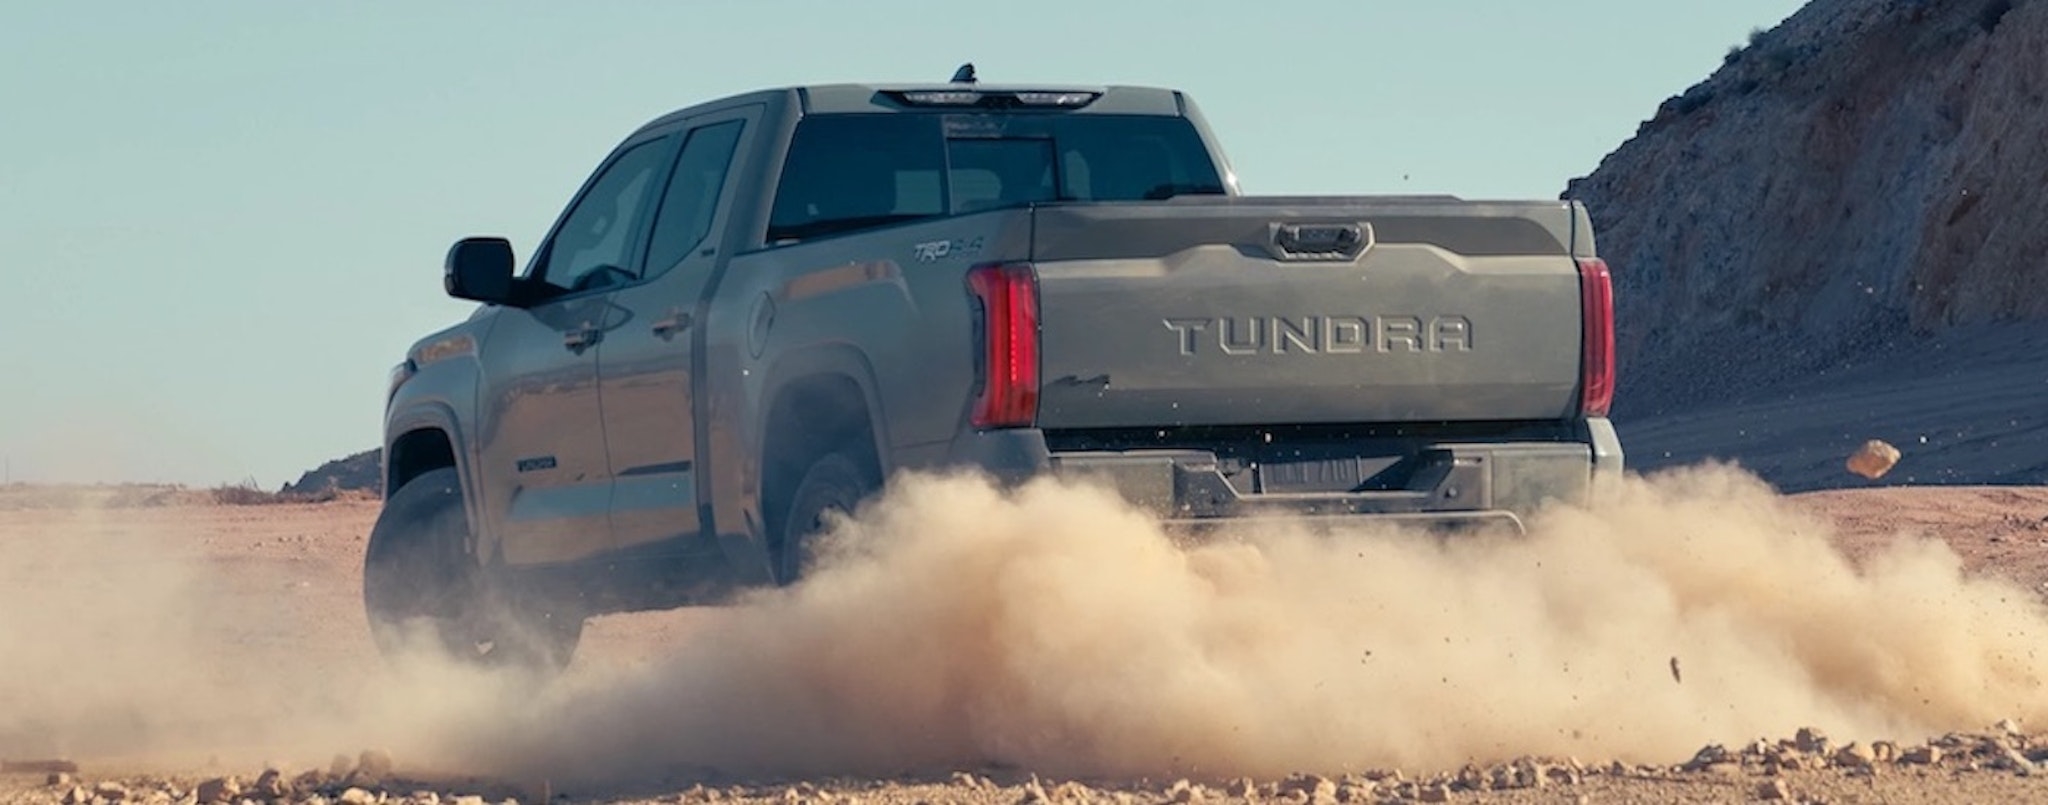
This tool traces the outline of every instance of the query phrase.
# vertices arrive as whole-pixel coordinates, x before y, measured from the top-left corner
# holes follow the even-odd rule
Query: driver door
[[[607,513],[611,480],[599,398],[598,363],[606,336],[624,321],[612,300],[613,288],[635,277],[656,195],[673,156],[673,138],[661,137],[625,145],[593,175],[539,250],[519,285],[535,302],[524,309],[499,308],[481,354],[478,449],[481,512],[497,547],[493,562],[516,566],[569,562],[607,551],[612,543]]]

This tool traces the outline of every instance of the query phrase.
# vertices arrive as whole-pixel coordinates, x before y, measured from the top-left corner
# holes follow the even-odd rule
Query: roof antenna
[[[978,81],[974,65],[970,62],[960,66],[953,75],[951,79],[951,83],[961,83],[972,84]]]

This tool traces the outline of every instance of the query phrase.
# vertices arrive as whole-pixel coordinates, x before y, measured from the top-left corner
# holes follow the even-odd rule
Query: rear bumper
[[[1149,449],[1052,453],[1039,430],[973,432],[954,444],[951,461],[980,467],[1006,482],[1019,482],[1043,473],[1092,481],[1114,488],[1131,503],[1170,523],[1199,525],[1234,518],[1278,515],[1333,520],[1369,519],[1434,528],[1504,527],[1520,531],[1528,515],[1553,502],[1584,504],[1597,486],[1622,475],[1622,451],[1613,429],[1604,418],[1582,422],[1575,441],[1441,442],[1382,462],[1362,473],[1355,467],[1317,461],[1270,466],[1218,458],[1218,452],[1194,449]]]

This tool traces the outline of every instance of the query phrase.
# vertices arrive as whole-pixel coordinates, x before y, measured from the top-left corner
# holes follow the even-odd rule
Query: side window
[[[656,215],[644,273],[649,278],[663,275],[702,243],[710,231],[733,155],[743,127],[743,121],[731,120],[692,130],[684,144]]]
[[[630,265],[643,234],[653,192],[670,151],[666,137],[635,146],[617,157],[592,184],[563,221],[532,275],[552,285],[571,290],[597,288],[630,280],[636,267]]]
[[[773,208],[767,239],[772,243],[791,242],[946,213],[943,195],[944,149],[938,116],[914,114],[881,115],[829,115],[809,117],[800,122],[792,138]]]

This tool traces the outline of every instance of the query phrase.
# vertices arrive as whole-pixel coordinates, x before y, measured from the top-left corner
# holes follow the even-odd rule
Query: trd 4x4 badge
[[[934,262],[942,260],[971,258],[979,255],[984,245],[984,237],[976,237],[971,239],[939,240],[913,244],[913,251],[916,262]]]

